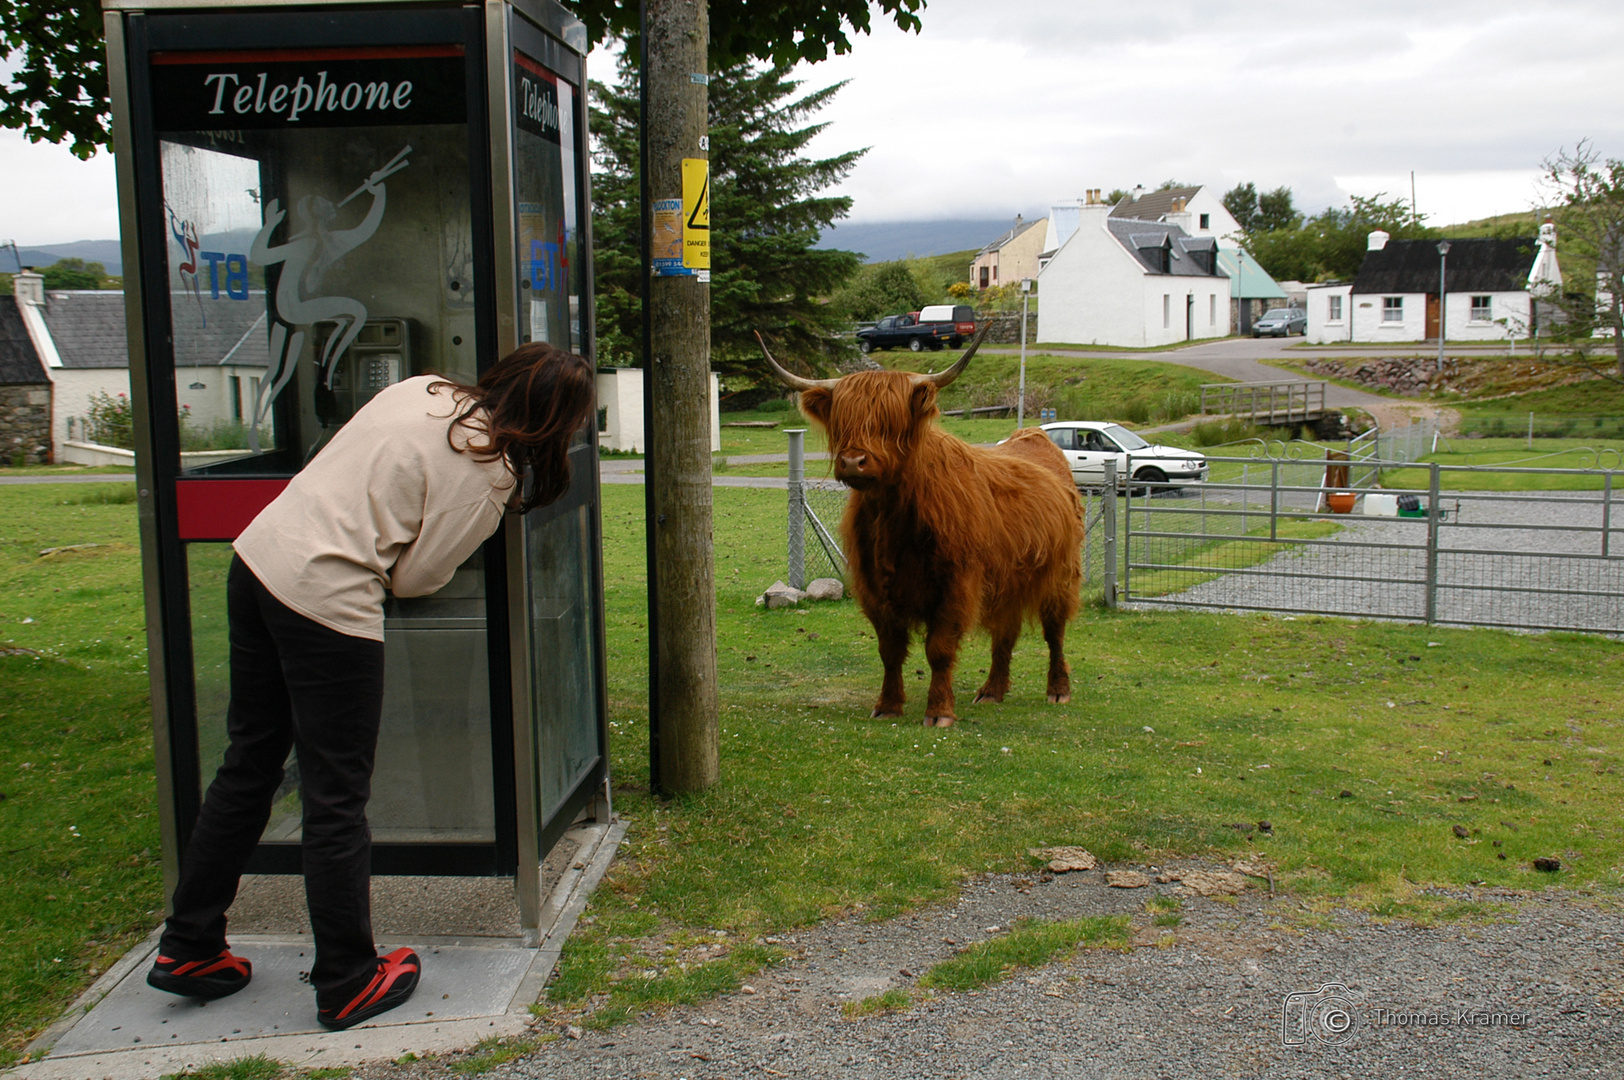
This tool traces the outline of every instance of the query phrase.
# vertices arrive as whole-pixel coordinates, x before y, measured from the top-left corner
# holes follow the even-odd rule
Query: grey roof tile
[[[13,297],[0,297],[0,385],[13,386],[42,385],[50,381],[38,356]]]

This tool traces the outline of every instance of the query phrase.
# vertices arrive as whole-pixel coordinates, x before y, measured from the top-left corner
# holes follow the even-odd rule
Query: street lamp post
[[[1248,329],[1247,324],[1248,320],[1244,308],[1246,301],[1244,291],[1244,249],[1237,247],[1236,251],[1237,273],[1235,285],[1237,326],[1236,331],[1238,335],[1244,335]]]
[[[1451,248],[1451,242],[1445,238],[1436,245],[1440,258],[1440,291],[1439,302],[1438,351],[1436,370],[1441,374],[1444,368],[1445,331],[1446,325],[1446,271],[1447,255]]]
[[[1026,353],[1029,298],[1033,283],[1032,278],[1022,278],[1020,285],[1022,297],[1022,316],[1020,338],[1020,368],[1017,410],[1017,429],[1024,427],[1024,404],[1026,380]]]

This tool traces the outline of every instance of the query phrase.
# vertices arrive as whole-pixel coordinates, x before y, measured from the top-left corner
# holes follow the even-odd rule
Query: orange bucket
[[[1351,512],[1355,505],[1357,497],[1355,493],[1349,492],[1332,492],[1325,496],[1326,502],[1331,511],[1338,514],[1346,514]]]

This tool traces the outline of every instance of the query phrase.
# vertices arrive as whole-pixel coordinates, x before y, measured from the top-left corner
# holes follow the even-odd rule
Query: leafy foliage
[[[1292,228],[1300,223],[1301,217],[1295,209],[1291,190],[1284,186],[1260,194],[1253,183],[1245,182],[1236,186],[1222,197],[1223,204],[1235,218],[1245,233],[1252,235]]]
[[[1570,151],[1565,148],[1542,164],[1543,183],[1551,203],[1550,215],[1556,225],[1564,279],[1563,290],[1539,298],[1559,310],[1564,337],[1579,344],[1606,343],[1614,352],[1615,364],[1606,366],[1589,363],[1582,354],[1576,359],[1597,374],[1624,383],[1624,160],[1601,157],[1588,140],[1582,140]]]
[[[853,319],[863,321],[878,319],[884,316],[917,310],[929,301],[928,294],[906,260],[893,260],[862,267],[844,288],[834,296],[831,306]]]
[[[0,126],[22,130],[30,141],[61,143],[72,139],[71,152],[86,160],[100,147],[109,145],[108,88],[102,34],[102,15],[98,5],[16,0],[0,0],[0,58],[18,64],[12,55],[20,53],[20,61],[9,82],[0,85]]]
[[[821,230],[848,212],[851,198],[817,194],[843,179],[864,151],[858,150],[823,159],[805,157],[804,148],[826,125],[803,123],[832,99],[844,83],[797,96],[801,85],[782,68],[761,68],[747,61],[723,70],[712,79],[709,103],[713,269],[711,280],[712,367],[721,373],[756,371],[759,354],[754,334],[758,330],[770,340],[776,356],[821,368],[834,348],[842,317],[818,299],[836,290],[859,266],[855,253],[814,248]],[[603,356],[629,362],[641,354],[638,158],[638,98],[635,70],[624,65],[616,87],[593,82],[592,126],[596,134],[594,197],[594,252],[597,280],[597,318]]]
[[[71,257],[61,259],[41,271],[44,288],[49,289],[80,290],[84,289],[93,290],[105,287],[108,279],[104,265],[99,262],[86,262],[82,259]]]
[[[101,12],[96,4],[72,4],[57,0],[0,0],[0,61],[20,52],[22,61],[8,83],[0,84],[0,126],[21,130],[31,141],[72,142],[72,152],[84,159],[110,144],[109,106]],[[708,0],[711,67],[727,67],[752,58],[787,67],[802,60],[816,62],[851,50],[849,31],[870,33],[873,9],[905,31],[919,31],[924,0],[862,0],[795,0],[763,5],[741,0]],[[562,0],[584,22],[593,45],[617,38],[634,44],[626,53],[635,57],[641,5],[624,0]]]
[[[1406,199],[1384,200],[1384,192],[1372,197],[1353,196],[1351,208],[1330,208],[1291,227],[1249,234],[1245,246],[1267,272],[1277,280],[1320,281],[1351,278],[1357,273],[1368,245],[1368,233],[1374,230],[1386,231],[1394,239],[1424,239],[1438,235],[1436,230],[1424,225],[1424,215],[1414,212]]]

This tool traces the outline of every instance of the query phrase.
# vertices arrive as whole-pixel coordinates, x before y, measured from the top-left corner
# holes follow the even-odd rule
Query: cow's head
[[[776,378],[799,392],[799,406],[804,415],[826,432],[836,478],[858,490],[895,483],[921,432],[938,414],[936,403],[938,391],[952,383],[966,369],[991,324],[983,326],[963,355],[947,369],[930,375],[887,371],[862,371],[836,379],[808,379],[789,372],[776,363],[758,333],[761,348]]]

